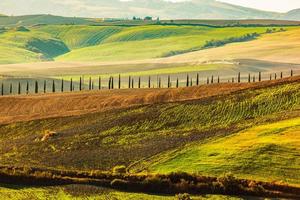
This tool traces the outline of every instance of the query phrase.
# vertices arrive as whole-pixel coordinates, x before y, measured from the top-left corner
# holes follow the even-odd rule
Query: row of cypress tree
[[[61,80],[60,89],[57,89],[57,85],[55,80],[52,80],[51,92],[54,93],[59,91],[62,92],[71,91],[69,92],[75,91],[75,84],[72,77],[69,82],[69,87],[67,90],[66,87],[65,80],[63,79]],[[113,76],[109,77],[107,87],[109,90],[114,89],[121,89],[122,83],[121,74],[118,77],[118,83],[116,88],[114,84],[115,80]],[[45,79],[42,85],[42,88],[40,88],[41,84],[37,81],[34,82],[34,93],[37,94],[41,92],[45,93],[50,91],[47,91],[47,85],[48,85]],[[186,87],[193,86],[195,84],[196,86],[200,85],[200,77],[198,72],[194,83],[192,76],[191,78],[188,73],[186,79]],[[256,78],[260,83],[262,80],[262,73],[258,71],[258,77],[255,75],[248,74],[248,82],[256,82]],[[206,84],[221,83],[219,75],[216,77],[212,76],[207,78]],[[128,76],[128,88],[131,89],[135,88],[135,82],[134,77]],[[78,90],[81,91],[85,89],[84,79],[80,77],[78,85]],[[275,73],[276,74],[270,74],[270,80],[281,78],[283,78],[283,71],[279,74]],[[94,81],[90,76],[88,86],[88,90],[95,90]],[[241,73],[239,72],[237,76],[237,81],[234,77],[227,82],[233,82],[241,83]],[[167,78],[167,88],[172,88],[172,83],[171,76],[169,75]],[[157,77],[157,88],[162,88],[162,82],[161,77]],[[28,94],[30,93],[30,85],[28,80],[25,87],[25,93]],[[17,94],[22,94],[22,87],[21,82],[18,82]],[[98,90],[102,90],[102,81],[100,75],[98,81]],[[9,85],[9,94],[13,94],[13,85],[11,82]],[[148,78],[148,83],[147,87],[151,89],[151,82],[152,84],[151,75]],[[141,77],[138,77],[137,88],[141,88]],[[181,85],[177,76],[175,88],[177,88]],[[4,82],[1,85],[1,95],[4,96]],[[290,72],[290,76],[294,76],[294,72],[292,69]]]

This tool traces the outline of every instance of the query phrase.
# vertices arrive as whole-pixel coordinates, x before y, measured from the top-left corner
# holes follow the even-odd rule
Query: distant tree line
[[[234,37],[226,38],[222,40],[214,40],[206,41],[205,45],[202,47],[205,48],[218,47],[223,46],[230,43],[241,42],[249,41],[257,38],[257,37],[261,35],[257,33],[250,33],[252,34],[247,34],[240,37]]]

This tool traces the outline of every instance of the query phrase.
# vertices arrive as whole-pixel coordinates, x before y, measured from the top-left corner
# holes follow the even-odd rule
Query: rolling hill
[[[264,34],[251,41],[239,42],[213,48],[200,50],[206,42],[215,39],[226,39],[230,37],[237,37],[256,32],[263,33],[271,27],[225,27],[221,28],[202,26],[195,26],[155,25],[127,27],[113,26],[93,26],[79,25],[75,26],[59,25],[28,27],[28,31],[24,32],[14,29],[7,29],[0,33],[0,47],[3,52],[0,56],[0,71],[2,75],[21,77],[40,77],[44,79],[61,78],[79,80],[79,76],[85,75],[97,79],[100,74],[105,80],[110,76],[143,76],[143,80],[150,76],[154,78],[159,74],[164,79],[170,74],[176,78],[185,79],[187,72],[194,76],[198,72],[203,77],[214,75],[219,75],[223,77],[236,75],[237,72],[248,73],[255,73],[259,71],[275,73],[292,69],[297,70],[300,66],[298,53],[299,43],[299,27],[283,27],[284,31],[280,31],[280,27],[276,27],[276,33]],[[47,41],[51,43],[53,48],[42,48]],[[52,50],[62,55],[51,54]],[[11,79],[5,79],[2,81],[9,83]],[[285,38],[285,43],[280,42]],[[72,34],[75,37],[67,37]],[[20,41],[14,40],[19,37]],[[29,41],[39,41],[35,43]],[[169,57],[164,56],[176,55]]]
[[[147,16],[159,17],[162,19],[277,19],[284,18],[285,14],[283,13],[270,12],[243,7],[221,2],[214,0],[196,0],[180,2],[175,2],[160,0],[138,0],[128,1],[110,0],[78,2],[63,2],[46,0],[42,0],[37,3],[35,0],[29,0],[25,2],[20,2],[16,0],[2,0],[0,4],[0,12],[7,13],[15,13],[19,15],[24,15],[29,14],[28,9],[33,13],[49,13],[59,15],[72,16],[81,16],[103,18],[101,17],[112,18],[131,18],[134,16],[142,17]],[[78,19],[74,20],[70,19],[64,19],[65,23],[81,23],[85,20]],[[43,21],[48,21],[47,16],[44,16],[39,19],[39,23],[43,23]],[[12,5],[19,4],[23,5],[17,9]],[[80,10],[74,8],[78,7],[80,6]]]
[[[33,32],[26,28],[21,26],[14,29],[8,30],[4,32],[0,35],[0,42],[1,40],[0,50],[2,53],[0,59],[0,63],[11,63],[24,62],[24,60],[28,62],[40,61],[47,60],[52,60],[56,56],[63,54],[69,51],[68,47],[61,41],[57,39],[52,37],[48,34],[39,32]]]
[[[124,61],[129,60],[138,60],[163,57],[177,51],[188,51],[192,49],[199,49],[205,45],[205,42],[213,39],[220,40],[231,37],[239,37],[249,33],[266,33],[266,27],[250,28],[222,28],[224,29],[201,27],[193,27],[151,26],[149,27],[139,27],[129,28],[108,38],[100,45],[79,49],[63,55],[55,59],[58,61],[109,61],[120,60]]]
[[[225,173],[231,172],[237,177],[252,180],[249,184],[255,184],[254,180],[268,182],[266,187],[276,183],[281,187],[294,186],[296,196],[300,184],[298,171],[300,166],[299,155],[299,100],[300,76],[291,78],[247,84],[214,84],[197,87],[174,89],[162,89],[120,90],[63,94],[0,97],[2,109],[0,130],[1,166],[1,174],[3,175],[3,166],[11,166],[16,176],[20,166],[29,171],[33,171],[36,176],[47,176],[57,170],[78,174],[82,170],[95,175],[104,170],[110,170],[117,165],[125,165],[129,171],[126,176],[130,177],[134,173],[143,171],[142,177],[149,172],[166,174],[170,172],[182,171],[220,177]],[[101,187],[84,185],[68,185],[45,187],[22,187],[15,185],[0,184],[0,195],[5,198],[12,195],[17,199],[21,196],[31,198],[47,196],[53,198],[80,198],[87,197],[101,199],[108,197],[139,199],[175,199],[171,196],[162,196],[158,194],[127,193]],[[203,198],[231,199],[231,197],[205,195],[192,197],[196,199]],[[41,168],[49,170],[44,172],[34,171]],[[66,110],[72,111],[77,111],[65,116]],[[22,113],[30,118],[17,117]],[[48,110],[57,111],[55,115]],[[93,110],[97,102],[99,107]],[[108,108],[103,110],[100,104]],[[79,105],[72,109],[71,105]],[[9,107],[9,112],[5,111]]]
[[[296,20],[300,19],[300,9],[295,9],[293,10],[292,10],[286,13],[284,17],[284,19],[289,20]]]
[[[221,40],[225,38],[238,37],[254,33],[265,33],[268,27],[253,27],[215,28],[203,26],[166,26],[158,25],[129,27],[107,26],[89,26],[85,25],[81,26],[75,25],[70,26],[64,25],[51,25],[47,26],[40,26],[28,28],[21,26],[4,30],[0,36],[2,52],[6,52],[5,49],[9,49],[9,54],[15,55],[12,57],[4,55],[0,56],[0,64],[11,63],[28,62],[48,60],[69,61],[93,61],[134,60],[162,57],[174,52],[200,48],[209,40]],[[22,54],[17,52],[22,50]],[[29,53],[23,53],[24,50]],[[11,53],[16,49],[15,53]]]
[[[249,129],[242,131],[230,136],[214,140],[209,140],[199,144],[193,144],[184,148],[183,150],[173,151],[160,155],[147,162],[144,167],[150,171],[158,173],[168,173],[176,171],[183,171],[191,173],[212,174],[219,176],[229,171],[238,176],[240,175],[251,179],[274,180],[287,182],[300,185],[300,179],[298,171],[300,170],[300,160],[294,158],[299,156],[299,145],[300,117],[292,119],[270,123],[265,125],[255,126]],[[281,174],[285,170],[285,175]],[[289,164],[289,168],[285,167]]]
[[[4,109],[10,107],[10,112],[3,110],[1,119],[4,124],[0,126],[0,145],[2,152],[0,157],[2,165],[12,165],[17,166],[22,165],[46,167],[70,169],[95,169],[108,170],[117,165],[124,164],[128,166],[142,159],[170,150],[182,147],[182,145],[212,137],[231,134],[255,125],[266,124],[284,119],[291,119],[299,114],[299,76],[294,78],[277,81],[252,84],[226,84],[177,89],[153,91],[153,95],[147,90],[121,90],[97,92],[89,98],[86,98],[84,93],[75,94],[8,97],[0,97]],[[40,141],[48,131],[56,131],[58,136],[45,141]],[[77,107],[71,108],[69,103],[59,104],[54,101],[46,102],[53,99],[62,99],[71,101]],[[175,101],[178,94],[187,94],[179,101]],[[287,168],[283,175],[290,174]],[[47,105],[38,108],[30,106]],[[180,101],[187,99],[195,99],[191,101]],[[103,110],[103,105],[110,109]],[[23,119],[22,113],[28,117]],[[97,108],[95,108],[96,102],[99,102]],[[13,112],[14,108],[20,112]],[[241,178],[247,174],[240,174]]]

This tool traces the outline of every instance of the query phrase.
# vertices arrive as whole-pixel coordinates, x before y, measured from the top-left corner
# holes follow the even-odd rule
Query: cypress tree
[[[132,78],[132,83],[131,87],[134,88],[134,78]]]
[[[259,81],[260,83],[262,79],[261,72],[259,72]]]
[[[139,76],[138,84],[138,88],[141,88],[141,78]]]
[[[148,83],[148,88],[151,88],[151,76],[149,76]]]
[[[111,77],[111,89],[114,89],[114,77]]]
[[[159,76],[159,88],[161,88],[161,78]]]
[[[249,72],[248,77],[248,83],[252,82],[251,81],[251,74]]]
[[[179,80],[177,76],[176,87],[177,88],[179,88]]]
[[[220,77],[218,75],[218,83],[220,83]]]
[[[80,92],[82,89],[82,78],[80,76],[79,87]]]
[[[27,80],[26,89],[26,94],[29,94],[29,82]]]
[[[168,76],[168,87],[169,89],[171,85],[170,84],[170,76]]]
[[[193,86],[193,81],[191,76],[191,79],[190,86]]]
[[[214,76],[212,74],[211,81],[212,85],[214,82]]]
[[[55,80],[53,80],[52,87],[52,92],[55,93],[56,91],[55,84]]]
[[[281,72],[280,77],[282,80],[283,76],[283,72]]]
[[[241,75],[239,71],[238,76],[238,83],[242,82],[241,81]]]
[[[199,85],[199,73],[197,73],[196,84],[198,87]]]
[[[111,77],[109,77],[108,88],[110,91],[111,87]]]
[[[46,80],[44,80],[44,93],[46,93]]]
[[[38,81],[35,81],[35,93],[37,94],[39,91],[38,85]]]
[[[89,90],[91,90],[92,85],[92,81],[90,76],[89,81]]]
[[[18,86],[18,93],[20,96],[21,92],[21,83],[19,81]]]
[[[5,95],[4,94],[4,84],[2,82],[1,87],[1,96]]]
[[[62,78],[61,85],[61,92],[64,92],[64,80]]]
[[[232,83],[234,83],[234,78],[232,78]]]
[[[97,89],[101,90],[101,77],[99,75],[99,84],[98,82],[99,88]]]
[[[256,82],[255,78],[255,74],[253,77],[253,82]]]
[[[209,77],[207,77],[207,84],[209,84]]]
[[[294,73],[292,69],[291,71],[291,76],[292,78]]]
[[[277,80],[277,73],[275,73],[275,80]]]
[[[70,92],[74,91],[73,90],[73,79],[71,77],[70,84]]]
[[[129,76],[128,87],[130,90],[131,86],[131,76]]]
[[[186,88],[187,87],[189,87],[189,75],[187,74]]]
[[[121,75],[119,73],[119,75],[118,88],[121,89]]]
[[[11,82],[10,84],[10,94],[12,94],[13,90],[13,86]]]
[[[272,80],[272,74],[270,74],[270,80]]]
[[[94,90],[94,81],[92,81],[92,90]]]

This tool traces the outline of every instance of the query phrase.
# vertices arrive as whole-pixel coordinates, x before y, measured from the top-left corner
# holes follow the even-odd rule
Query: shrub
[[[15,28],[15,31],[24,32],[29,32],[30,30],[23,26],[19,26]]]
[[[225,191],[225,192],[234,193],[240,190],[240,186],[239,181],[232,175],[234,174],[229,173],[227,174],[225,174],[225,176],[221,178],[218,178],[218,182],[224,187]]]
[[[191,200],[190,195],[187,193],[183,193],[185,194],[177,194],[176,197],[177,200]]]
[[[125,174],[126,172],[126,166],[122,165],[118,166],[115,166],[113,169],[113,173],[116,174]]]

